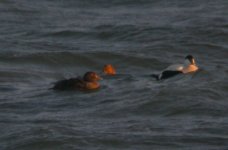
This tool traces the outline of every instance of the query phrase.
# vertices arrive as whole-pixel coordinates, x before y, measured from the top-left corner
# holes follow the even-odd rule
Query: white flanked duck
[[[192,55],[188,55],[185,57],[185,61],[184,64],[175,64],[168,67],[159,74],[153,74],[152,77],[154,77],[158,80],[161,80],[169,78],[179,74],[185,74],[197,71],[198,69],[197,65],[196,65],[194,57]]]

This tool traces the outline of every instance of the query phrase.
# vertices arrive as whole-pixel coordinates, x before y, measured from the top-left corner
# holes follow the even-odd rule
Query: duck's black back
[[[182,73],[181,71],[172,71],[169,70],[162,72],[162,75],[160,80],[167,79],[171,77],[175,76]]]
[[[177,71],[165,70],[167,71],[163,71],[160,78],[158,77],[161,75],[157,74],[152,74],[151,76],[157,79],[158,80],[162,80],[167,79],[171,77],[175,76],[182,73],[181,71]]]

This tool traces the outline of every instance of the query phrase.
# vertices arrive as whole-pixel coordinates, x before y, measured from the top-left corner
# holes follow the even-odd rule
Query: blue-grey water
[[[190,150],[228,150],[228,18],[228,0],[108,0],[0,0],[0,150],[154,150]],[[101,72],[103,65],[111,62],[116,68],[118,75],[114,77],[105,78],[100,82],[101,90],[94,92],[67,91],[61,92],[50,90],[55,82],[62,79],[82,75],[87,71]],[[156,81],[148,75],[161,71],[171,63],[182,63],[187,54],[192,54],[201,70],[195,73],[187,75],[180,75],[164,81]]]

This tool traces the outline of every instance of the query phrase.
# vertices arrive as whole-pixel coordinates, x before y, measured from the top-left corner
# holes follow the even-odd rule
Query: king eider
[[[106,75],[115,75],[116,73],[116,71],[114,67],[112,67],[114,66],[110,64],[106,64],[103,68],[103,73]]]

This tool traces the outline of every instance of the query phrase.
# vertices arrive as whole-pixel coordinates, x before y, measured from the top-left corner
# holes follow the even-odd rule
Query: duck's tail
[[[153,77],[157,80],[159,80],[159,75],[157,74],[152,74],[151,76]]]

